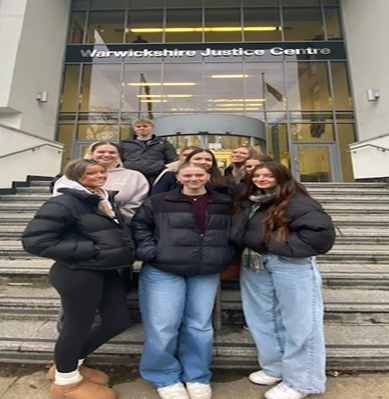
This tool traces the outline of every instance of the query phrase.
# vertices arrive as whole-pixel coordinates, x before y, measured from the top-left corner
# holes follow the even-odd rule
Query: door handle
[[[300,166],[300,162],[299,162],[298,158],[294,158],[294,160],[296,164],[296,170],[299,171],[301,170]]]

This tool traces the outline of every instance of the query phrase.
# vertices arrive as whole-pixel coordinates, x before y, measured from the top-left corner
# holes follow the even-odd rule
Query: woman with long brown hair
[[[311,197],[302,185],[296,182],[287,168],[277,162],[266,162],[254,168],[247,189],[241,196],[233,218],[231,237],[233,242],[242,248],[241,275],[241,288],[243,308],[247,324],[258,349],[261,370],[249,375],[250,381],[260,385],[277,385],[265,394],[266,399],[301,399],[311,394],[323,393],[325,389],[325,346],[323,332],[323,303],[321,291],[321,278],[315,263],[315,256],[328,252],[335,241],[335,234],[331,219],[324,211],[320,204]]]

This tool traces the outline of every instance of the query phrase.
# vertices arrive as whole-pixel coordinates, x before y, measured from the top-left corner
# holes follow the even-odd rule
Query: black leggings
[[[58,371],[64,373],[74,371],[77,367],[78,360],[84,358],[113,337],[124,331],[132,324],[129,310],[126,303],[126,292],[124,283],[117,271],[102,271],[80,270],[71,269],[67,266],[56,262],[51,269],[49,275],[50,282],[60,295],[64,313],[63,325],[55,347],[54,357]],[[97,310],[101,319],[101,323],[92,328],[95,317]]]

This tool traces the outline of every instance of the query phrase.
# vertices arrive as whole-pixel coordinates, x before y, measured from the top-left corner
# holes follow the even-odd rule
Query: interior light
[[[151,103],[149,102],[156,103],[167,102],[167,100],[140,100],[140,102],[145,103]]]
[[[174,82],[156,83],[147,83],[142,82],[138,83],[127,83],[128,86],[190,86],[197,85],[196,83],[192,82]]]
[[[251,75],[212,75],[209,77],[214,78],[246,78],[250,76]]]
[[[258,27],[203,27],[205,28],[200,27],[196,27],[190,28],[186,27],[174,28],[134,28],[129,30],[130,32],[135,33],[159,33],[163,32],[174,33],[197,32],[229,32],[252,31],[265,31],[263,32],[270,31],[281,30],[281,27],[273,26],[262,26]]]
[[[258,99],[219,99],[207,100],[210,102],[245,102],[262,102],[266,101],[266,99],[262,99],[260,98]]]
[[[145,94],[143,95],[137,95],[138,98],[142,98],[146,97],[147,98],[151,97],[162,98],[160,97],[167,98],[165,97],[172,98],[186,98],[193,97],[193,95],[187,94],[168,95],[160,95],[156,94],[154,95],[150,94],[150,95]]]
[[[227,104],[215,104],[218,106],[223,107],[240,106],[242,107],[246,105],[243,103],[229,103]],[[256,104],[255,103],[253,104],[251,103],[247,105],[252,106],[263,106],[263,104],[262,103]]]
[[[260,108],[245,108],[241,107],[243,108],[222,108],[224,109],[216,108],[210,108],[207,110],[212,111],[251,111],[260,110]]]

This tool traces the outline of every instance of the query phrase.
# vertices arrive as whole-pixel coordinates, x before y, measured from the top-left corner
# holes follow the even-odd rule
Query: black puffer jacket
[[[98,209],[99,197],[80,190],[67,188],[60,191],[64,194],[52,198],[42,205],[34,217],[29,223],[22,236],[23,249],[32,254],[49,258],[66,264],[73,269],[81,269],[104,270],[116,269],[130,266],[134,260],[134,245],[129,235],[123,227]]]
[[[232,206],[230,197],[209,190],[210,198],[206,210],[206,219],[204,233],[200,233],[195,218],[193,204],[177,189],[171,192],[157,194],[149,197],[135,215],[131,224],[137,249],[137,258],[145,261],[157,268],[172,273],[182,275],[198,275],[219,273],[226,268],[234,253],[232,246],[229,240],[230,215]]]
[[[142,145],[137,139],[128,140],[124,140],[119,144],[121,156],[125,168],[138,171],[144,174],[148,180],[152,183],[159,174],[164,168],[166,164],[177,160],[178,158],[176,151],[170,143],[163,139],[156,137],[154,134],[151,139],[146,142],[146,145]]]
[[[248,216],[252,202],[248,201],[242,203],[244,210],[233,217],[231,233],[231,239],[235,244],[241,248],[247,247],[259,253],[270,253],[276,255],[297,258],[308,257],[323,254],[329,251],[333,245],[335,240],[335,231],[330,216],[325,213],[321,205],[312,198],[296,193],[292,198],[287,209],[286,216],[289,221],[289,234],[285,242],[276,240],[277,232],[272,233],[267,244],[263,243],[262,227],[266,212],[273,203],[274,199],[270,197],[263,202],[260,208],[250,220]]]

